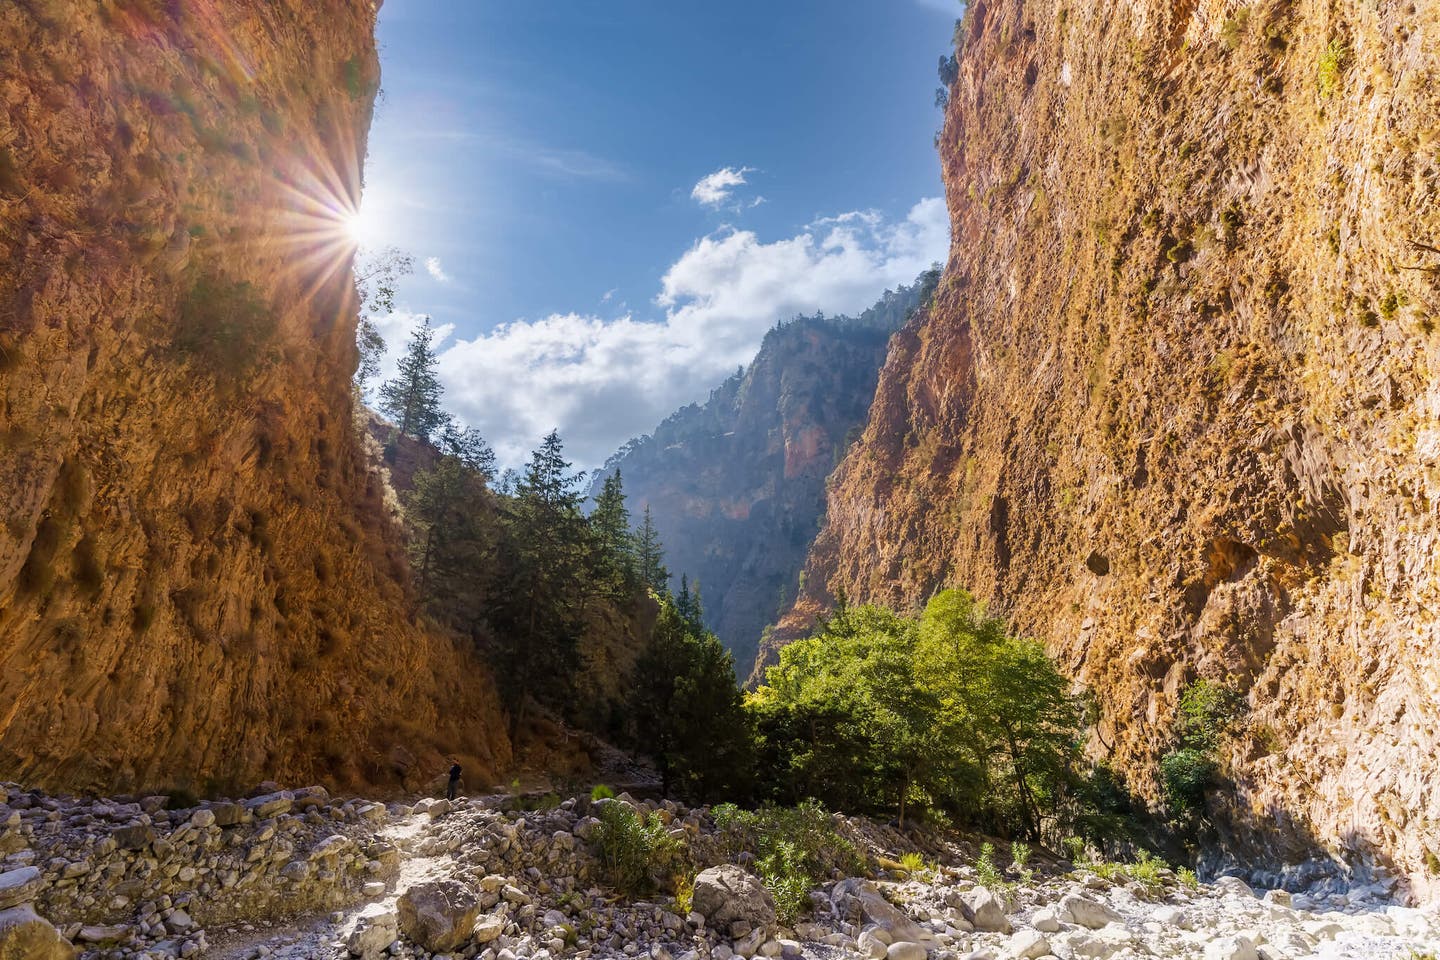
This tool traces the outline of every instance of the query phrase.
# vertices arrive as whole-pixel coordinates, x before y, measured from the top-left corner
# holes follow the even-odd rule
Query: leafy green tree
[[[397,376],[381,385],[379,392],[379,408],[396,423],[400,434],[427,440],[449,419],[440,406],[442,389],[435,371],[439,359],[433,347],[434,332],[427,317],[421,327],[413,331],[405,353],[400,360]]]
[[[360,306],[360,314],[356,331],[359,362],[355,375],[355,386],[360,390],[379,373],[379,363],[387,347],[374,318],[394,313],[399,279],[413,271],[414,257],[394,247],[388,247],[377,251],[364,250],[357,256],[354,270],[356,290]]]
[[[661,596],[659,613],[649,642],[636,665],[633,709],[642,747],[655,757],[665,793],[674,790],[690,800],[704,800],[727,794],[740,787],[748,770],[748,722],[740,690],[735,683],[733,658],[715,636],[683,616],[671,598]]]

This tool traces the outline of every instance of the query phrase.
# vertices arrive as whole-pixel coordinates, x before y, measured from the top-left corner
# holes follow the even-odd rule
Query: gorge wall
[[[1316,853],[1404,870],[1416,892],[1440,890],[1440,763],[1440,624],[1440,164],[1440,7],[1408,0],[1136,0],[1099,4],[973,0],[939,144],[955,238],[935,304],[894,339],[864,434],[833,478],[825,527],[808,559],[808,589],[783,621],[779,640],[802,633],[842,586],[852,598],[914,606],[942,583],[967,586],[1040,638],[1101,706],[1092,748],[1153,800],[1181,689],[1198,676],[1230,683],[1247,695],[1249,716],[1225,750],[1232,787],[1212,799],[1223,850],[1276,866]]]
[[[649,505],[677,591],[682,574],[700,586],[707,624],[734,655],[738,669],[749,672],[763,630],[795,596],[798,575],[824,511],[825,481],[865,417],[889,337],[933,290],[934,274],[887,294],[858,317],[799,317],[768,332],[753,363],[715,389],[705,404],[685,406],[659,425],[652,435],[632,441],[605,464],[592,485],[592,495],[598,494],[603,477],[619,469],[634,514]]]
[[[444,770],[442,752],[457,752],[477,785],[511,759],[488,675],[469,654],[413,622],[402,547],[383,515],[381,488],[364,463],[353,418],[355,300],[343,216],[355,203],[378,72],[373,35],[376,4],[349,0],[240,0],[178,4],[147,0],[17,0],[0,11],[0,363],[0,769],[6,777],[55,788],[129,790],[173,787],[202,793],[272,779],[346,787],[412,784]]]

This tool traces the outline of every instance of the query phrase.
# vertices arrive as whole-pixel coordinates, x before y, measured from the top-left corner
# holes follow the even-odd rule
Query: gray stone
[[[156,834],[153,828],[148,824],[138,823],[115,829],[111,833],[111,837],[121,849],[136,851],[144,849],[154,842]]]
[[[1062,897],[1058,909],[1058,913],[1062,919],[1068,916],[1072,922],[1091,929],[1098,929],[1121,919],[1120,915],[1107,906],[1097,901],[1075,894]]]
[[[1216,879],[1212,885],[1218,890],[1228,895],[1251,899],[1255,899],[1256,895],[1251,887],[1238,877],[1224,876]]]
[[[40,870],[32,865],[0,873],[0,911],[34,899],[43,885],[43,876]]]
[[[960,897],[960,906],[966,918],[973,926],[976,931],[1009,934],[1013,928],[1005,913],[1004,905],[998,897],[984,887],[978,887],[972,890],[964,892]]]
[[[886,955],[889,960],[927,960],[927,950],[921,944],[909,941],[898,941],[888,946]]]
[[[102,943],[119,941],[128,935],[130,928],[122,925],[86,925],[81,927],[75,938],[88,943]]]
[[[346,943],[347,948],[351,955],[360,957],[364,960],[376,960],[383,955],[388,946],[398,938],[398,918],[393,911],[382,909],[377,906],[369,908],[361,914]]]
[[[487,944],[497,939],[502,935],[507,924],[506,918],[502,916],[488,915],[480,918],[476,923],[474,929],[474,940],[480,944]]]
[[[216,821],[216,815],[211,809],[201,808],[194,811],[191,816],[189,822],[191,826],[198,828],[205,828],[213,825]]]
[[[1211,942],[1206,945],[1204,952],[1205,960],[1259,960],[1259,955],[1255,943],[1245,936],[1234,936]]]
[[[288,791],[280,791],[249,799],[244,802],[245,808],[258,819],[267,819],[288,812],[294,804],[294,795]]]
[[[776,925],[775,905],[769,893],[757,877],[732,864],[725,864],[705,869],[699,874],[694,883],[692,905],[694,910],[704,916],[709,927],[719,930],[728,930],[735,921],[745,921],[762,932],[771,931]]]
[[[1044,935],[1036,930],[1022,930],[1012,935],[1007,947],[1010,956],[1019,960],[1036,960],[1051,953],[1051,945]]]
[[[413,885],[398,898],[399,928],[412,942],[433,953],[446,953],[456,951],[472,937],[481,906],[475,895],[468,887],[454,880],[438,880]]]
[[[208,805],[208,809],[214,814],[214,824],[223,827],[236,826],[244,820],[246,811],[244,807],[240,804],[228,802],[216,802]]]
[[[72,960],[76,955],[75,949],[52,924],[37,915],[31,906],[27,904],[0,911],[0,957],[4,960]]]

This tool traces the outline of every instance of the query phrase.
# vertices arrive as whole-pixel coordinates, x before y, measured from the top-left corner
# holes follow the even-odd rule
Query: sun
[[[369,214],[366,206],[363,201],[358,209],[346,212],[342,217],[341,226],[348,240],[357,247],[366,247],[374,244],[376,237],[376,227],[373,216]]]

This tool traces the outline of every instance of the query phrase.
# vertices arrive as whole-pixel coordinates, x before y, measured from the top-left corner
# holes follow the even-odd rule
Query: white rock
[[[899,941],[889,945],[886,956],[891,960],[927,960],[927,951],[925,947],[918,943],[907,941]]]
[[[857,940],[857,948],[859,953],[870,960],[878,960],[887,956],[888,950],[888,943],[881,938],[875,930],[866,930],[861,932]]]
[[[1008,944],[1007,949],[1011,957],[1027,960],[1035,960],[1051,953],[1051,945],[1044,935],[1036,930],[1021,930],[1013,935]]]
[[[1061,899],[1058,909],[1058,915],[1062,920],[1068,917],[1070,921],[1091,929],[1097,929],[1121,920],[1121,916],[1109,907],[1095,900],[1075,894],[1070,894]]]
[[[1053,933],[1061,931],[1061,924],[1054,909],[1049,908],[1040,909],[1031,917],[1030,922],[1036,930],[1046,933]]]
[[[1238,877],[1226,876],[1217,878],[1212,885],[1218,890],[1227,895],[1255,900],[1256,896],[1251,887]]]
[[[1000,899],[985,887],[978,887],[961,895],[960,903],[966,918],[977,931],[987,932],[1010,933],[1013,928],[1005,913],[1004,905]]]
[[[1205,960],[1260,960],[1255,943],[1249,938],[1245,936],[1233,936],[1210,942],[1205,946],[1204,953]]]

